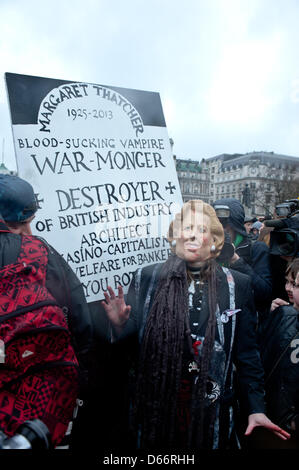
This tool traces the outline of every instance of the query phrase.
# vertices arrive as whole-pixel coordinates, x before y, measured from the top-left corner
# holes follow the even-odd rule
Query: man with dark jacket
[[[234,246],[234,252],[231,258],[227,260],[226,264],[234,270],[241,272],[250,276],[254,293],[254,297],[256,308],[259,314],[259,320],[262,320],[263,316],[267,313],[271,305],[272,281],[269,253],[269,249],[265,243],[258,241],[252,243],[244,227],[244,223],[245,215],[243,205],[237,199],[231,198],[225,198],[214,201],[213,205],[226,233],[229,234],[231,241]],[[227,206],[229,216],[225,217],[219,216],[218,207],[222,207]]]
[[[90,314],[81,283],[60,254],[43,239],[39,239],[46,249],[47,255],[46,278],[45,286],[64,312],[71,335],[71,342],[77,358],[81,372],[80,376],[83,387],[86,382],[89,356],[92,338],[92,326]],[[23,236],[32,236],[30,224],[38,207],[36,201],[32,186],[24,180],[16,176],[6,175],[0,175],[0,212],[3,220],[0,232],[0,269],[17,262],[19,258]]]

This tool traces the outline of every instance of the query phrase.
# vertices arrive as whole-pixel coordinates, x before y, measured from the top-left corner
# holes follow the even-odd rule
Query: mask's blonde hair
[[[181,237],[183,226],[189,225],[196,226],[203,224],[203,214],[210,218],[210,229],[213,239],[213,243],[215,246],[215,251],[211,253],[211,257],[216,257],[219,255],[224,243],[224,231],[222,225],[219,220],[213,207],[201,200],[190,200],[182,206],[181,212],[176,214],[174,219],[171,223],[169,227],[167,238],[171,246],[171,251],[176,252],[172,242]]]

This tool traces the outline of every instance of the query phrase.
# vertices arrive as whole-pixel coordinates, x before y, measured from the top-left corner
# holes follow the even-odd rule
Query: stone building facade
[[[276,205],[287,199],[299,197],[299,158],[291,156],[277,154],[273,152],[251,152],[244,154],[223,154],[206,159],[202,159],[200,163],[196,161],[175,159],[181,189],[184,202],[192,198],[198,198],[210,203],[221,198],[233,197],[241,201],[244,206],[246,215],[262,216],[267,215],[272,216]]]
[[[242,202],[247,215],[263,216],[268,215],[272,216],[276,205],[289,198],[297,198],[299,195],[299,158],[297,157],[276,154],[273,152],[252,152],[245,154],[224,154],[204,160],[200,163],[208,173],[210,183],[209,188],[210,202],[225,197],[234,197]]]
[[[207,168],[203,169],[201,164],[198,161],[178,159],[174,156],[175,163],[179,181],[182,195],[183,202],[193,199],[200,199],[206,202],[209,202],[209,171]]]

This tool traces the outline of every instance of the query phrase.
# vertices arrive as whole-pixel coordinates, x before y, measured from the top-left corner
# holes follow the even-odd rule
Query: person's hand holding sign
[[[113,289],[109,285],[107,289],[110,292],[104,292],[105,301],[102,302],[102,306],[103,306],[109,319],[113,325],[115,329],[117,334],[120,334],[129,318],[131,310],[131,306],[126,305],[124,298],[123,290],[121,284],[118,287],[118,296],[116,296]]]

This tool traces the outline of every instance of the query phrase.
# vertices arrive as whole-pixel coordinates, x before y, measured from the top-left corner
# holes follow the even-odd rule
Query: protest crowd
[[[103,301],[87,304],[80,281],[62,256],[43,238],[32,234],[32,223],[38,209],[33,186],[18,176],[0,175],[0,334],[2,349],[0,359],[0,448],[68,449],[72,452],[114,450],[120,453],[125,450],[242,449],[299,449],[299,204],[286,215],[260,220],[246,218],[242,203],[235,198],[219,199],[210,205],[200,200],[192,200],[183,204],[165,234],[171,253],[166,261],[139,268],[134,273],[126,296],[120,284],[117,290],[108,285]]]

